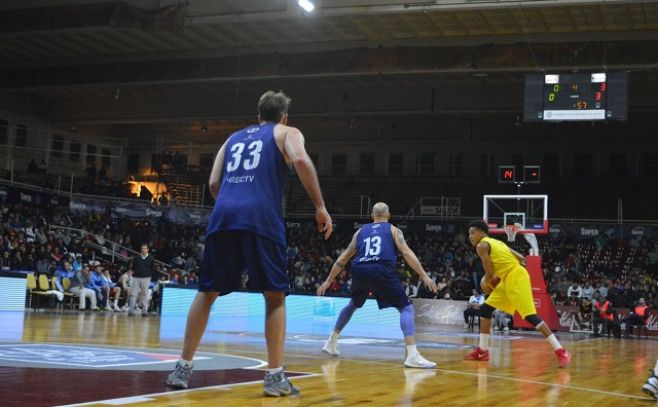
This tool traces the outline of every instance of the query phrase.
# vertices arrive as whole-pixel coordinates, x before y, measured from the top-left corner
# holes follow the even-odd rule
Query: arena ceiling
[[[658,1],[450,0],[405,2],[389,0],[317,0],[315,12],[304,13],[293,0],[192,0],[188,1],[146,0],[107,1],[83,0],[4,0],[0,5],[0,107],[38,114],[58,126],[141,126],[150,128],[218,121],[240,121],[253,116],[255,97],[267,88],[283,88],[303,103],[299,113],[311,117],[352,115],[429,114],[472,111],[476,113],[519,110],[523,73],[550,70],[627,70],[656,88],[658,55]],[[447,94],[470,94],[450,107],[434,101],[436,88],[447,89]],[[477,99],[478,91],[483,95],[500,92],[516,95],[507,103],[489,103]],[[642,97],[631,106],[653,110],[658,104]]]

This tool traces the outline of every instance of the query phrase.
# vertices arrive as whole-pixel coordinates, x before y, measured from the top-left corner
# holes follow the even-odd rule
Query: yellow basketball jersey
[[[502,279],[511,271],[518,268],[522,268],[519,261],[510,250],[510,249],[503,241],[488,237],[484,237],[481,241],[489,244],[490,248],[490,257],[493,267],[494,275]]]

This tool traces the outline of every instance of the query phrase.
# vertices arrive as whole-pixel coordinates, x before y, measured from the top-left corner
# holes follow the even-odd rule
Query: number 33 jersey
[[[374,222],[376,223],[367,224],[362,227],[358,233],[357,237],[356,248],[357,252],[352,261],[352,265],[356,266],[365,264],[378,263],[386,265],[394,266],[397,259],[397,249],[392,235],[391,224],[384,222]]]
[[[265,123],[248,127],[231,135],[225,147],[224,164],[221,176],[220,190],[208,223],[207,235],[217,232],[235,230],[246,230],[285,245],[285,228],[282,215],[282,196],[290,169],[276,143],[274,136],[274,123]]]

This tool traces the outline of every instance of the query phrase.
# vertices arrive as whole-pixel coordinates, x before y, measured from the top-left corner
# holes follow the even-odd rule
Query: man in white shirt
[[[586,286],[582,289],[582,298],[586,298],[591,301],[594,290],[594,289],[591,283],[592,282],[588,282]]]
[[[577,299],[582,297],[582,289],[578,283],[574,282],[572,286],[570,286],[567,292],[567,297],[570,299]]]
[[[468,329],[469,323],[469,317],[473,316],[473,318],[479,315],[479,309],[482,304],[484,304],[485,299],[484,296],[475,289],[472,289],[473,295],[470,297],[468,306],[463,312],[465,324],[464,327]]]

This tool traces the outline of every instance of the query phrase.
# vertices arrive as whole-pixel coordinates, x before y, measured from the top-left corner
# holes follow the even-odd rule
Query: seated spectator
[[[467,328],[469,327],[469,318],[474,318],[479,317],[479,311],[480,307],[484,304],[485,298],[477,289],[473,289],[472,294],[468,302],[468,307],[463,311],[464,321],[464,327]]]
[[[68,278],[70,281],[74,277],[74,273],[69,262],[63,262],[61,267],[56,269],[56,284],[59,291],[65,291],[63,287],[62,282],[64,278]]]
[[[613,307],[611,302],[607,298],[600,294],[600,299],[595,304],[594,332],[593,330],[594,336],[599,336],[606,333],[609,337],[611,332],[617,337],[621,337],[620,330],[620,325],[617,314]],[[598,329],[600,325],[600,330]]]
[[[588,281],[585,285],[585,286],[582,290],[582,298],[586,298],[591,301],[592,300],[592,296],[594,291],[594,287],[592,285],[590,281]]]
[[[567,292],[567,296],[569,300],[575,303],[582,297],[582,289],[578,283],[574,281],[573,285],[569,288]]]
[[[119,300],[121,296],[121,287],[117,284],[113,282],[110,273],[108,269],[102,269],[102,277],[107,287],[109,288],[108,299],[113,297],[114,301],[110,308],[115,311],[121,311],[118,305]]]
[[[100,301],[101,308],[105,310],[111,311],[112,309],[109,305],[110,288],[103,276],[103,267],[97,266],[90,273],[89,285],[86,287],[95,291],[97,296],[97,300]],[[85,271],[89,272],[88,266],[84,266],[83,270],[88,269]]]
[[[625,324],[625,334],[627,337],[631,335],[633,326],[637,326],[639,330],[640,328],[646,325],[649,315],[647,306],[644,298],[640,298],[637,304],[627,317],[622,320]]]
[[[85,268],[82,270],[73,274],[73,276],[70,280],[70,284],[69,291],[75,295],[79,297],[79,304],[80,310],[84,310],[86,307],[86,300],[89,299],[91,308],[91,310],[97,310],[101,309],[97,307],[96,292],[90,289],[85,288],[85,282],[87,282],[91,279],[88,273],[88,267],[86,267],[87,275],[85,275]]]
[[[411,278],[407,278],[405,286],[406,286],[405,291],[407,297],[411,298],[415,298],[418,296],[419,286],[421,285],[421,281],[419,279],[416,284],[413,284]]]
[[[576,321],[581,329],[587,329],[591,328],[593,307],[590,298],[584,297],[583,298],[579,307],[579,311],[576,315]]]

